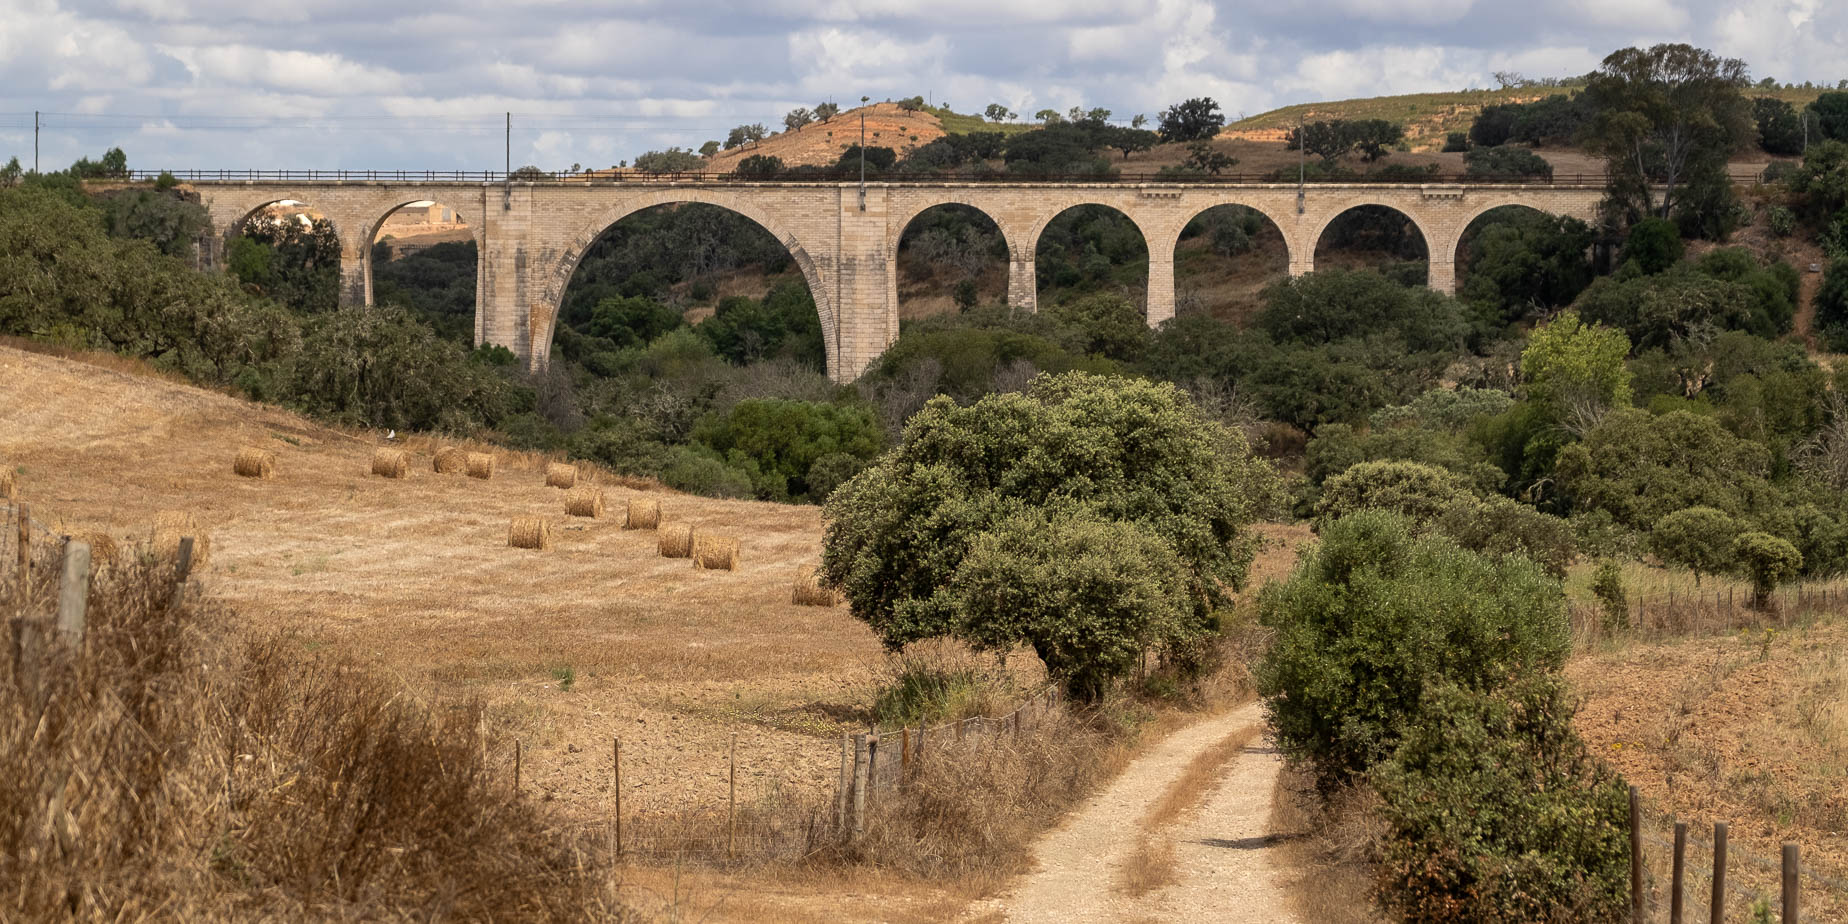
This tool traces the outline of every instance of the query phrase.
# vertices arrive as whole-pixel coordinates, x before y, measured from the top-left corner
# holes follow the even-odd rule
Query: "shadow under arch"
[[[1209,204],[1185,216],[1173,240],[1176,316],[1207,313],[1224,320],[1241,321],[1260,306],[1262,290],[1277,280],[1288,278],[1293,258],[1284,225],[1269,211],[1246,202],[1226,201]],[[1232,269],[1214,279],[1214,266]],[[1201,242],[1195,247],[1182,246],[1189,241]],[[1255,285],[1249,279],[1258,275]]]
[[[582,225],[548,273],[538,303],[530,307],[527,323],[532,368],[542,368],[547,361],[565,291],[587,252],[606,231],[626,217],[654,207],[684,204],[706,204],[730,211],[751,220],[772,235],[785,248],[802,273],[820,318],[828,376],[836,377],[840,358],[837,317],[830,293],[825,288],[820,266],[795,236],[760,209],[722,189],[677,188],[646,193],[607,209]]]
[[[1315,269],[1339,268],[1340,261],[1327,259],[1324,255],[1344,250],[1388,256],[1390,262],[1423,265],[1415,274],[1418,278],[1400,280],[1425,285],[1433,257],[1431,232],[1422,225],[1415,216],[1395,205],[1380,201],[1360,201],[1326,218],[1309,239]]]
[[[967,213],[976,220],[968,222],[967,227],[981,233],[992,233],[1000,253],[968,254],[967,265],[958,267],[966,277],[956,285],[970,284],[977,300],[986,295],[998,295],[992,299],[996,304],[1005,304],[1008,297],[1008,272],[1012,244],[994,216],[981,206],[962,199],[946,199],[916,207],[894,224],[899,230],[893,238],[887,257],[888,275],[888,291],[892,293],[901,319],[906,318],[904,298],[899,287],[901,255],[906,252],[908,237],[921,218],[940,210],[948,210],[952,213]],[[983,241],[966,239],[962,242],[975,250],[983,247]],[[963,293],[957,291],[951,298],[960,299]],[[957,301],[959,307],[970,307]]]
[[[1122,208],[1101,202],[1080,199],[1063,203],[1043,214],[1022,246],[1031,246],[1036,270],[1035,299],[1037,303],[1047,289],[1090,283],[1118,284],[1138,309],[1147,311],[1151,245],[1150,231]],[[1094,246],[1102,264],[1090,257],[1081,266],[1072,254],[1081,246]],[[1119,267],[1141,265],[1141,278],[1132,283]],[[1056,236],[1051,246],[1067,252],[1049,251],[1048,234]],[[1132,243],[1122,234],[1133,230],[1136,239]]]

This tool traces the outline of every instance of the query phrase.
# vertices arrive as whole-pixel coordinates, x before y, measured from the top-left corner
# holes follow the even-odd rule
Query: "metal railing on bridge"
[[[165,174],[183,182],[342,182],[371,182],[445,184],[626,185],[768,183],[773,184],[831,184],[860,182],[858,171],[822,171],[797,168],[768,176],[716,172],[646,173],[632,171],[550,172],[531,170],[513,171],[357,170],[132,170],[130,180],[155,180]],[[1185,175],[1156,173],[1093,173],[1063,174],[992,171],[953,173],[924,173],[895,171],[866,176],[866,182],[881,184],[953,184],[976,183],[1013,184],[1283,185],[1297,185],[1297,178],[1268,174]],[[1557,174],[1550,176],[1396,173],[1392,174],[1305,178],[1305,185],[1445,185],[1602,186],[1607,179],[1605,174]],[[1733,172],[1732,182],[1752,186],[1764,181],[1760,172]]]

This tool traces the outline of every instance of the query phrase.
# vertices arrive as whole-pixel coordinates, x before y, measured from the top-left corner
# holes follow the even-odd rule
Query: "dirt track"
[[[1271,796],[1281,761],[1262,735],[1243,748],[1198,808],[1172,824],[1148,833],[1152,843],[1172,847],[1174,883],[1135,898],[1122,887],[1122,872],[1142,842],[1144,819],[1200,752],[1263,721],[1261,707],[1255,703],[1181,729],[1147,751],[1106,789],[1077,810],[1065,824],[1045,837],[1035,850],[1037,868],[1005,895],[970,908],[970,917],[1000,916],[1010,922],[1060,922],[1154,920],[1294,922],[1272,864]]]

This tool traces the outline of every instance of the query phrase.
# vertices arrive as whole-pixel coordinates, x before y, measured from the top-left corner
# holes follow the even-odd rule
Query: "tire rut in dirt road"
[[[1200,753],[1264,720],[1260,704],[1254,703],[1181,729],[1154,746],[1035,847],[1036,869],[1024,875],[1006,895],[970,907],[968,916],[992,918],[998,914],[1010,922],[1063,922],[1149,920],[1185,920],[1294,922],[1271,864],[1270,804],[1280,760],[1261,735],[1242,748],[1198,808],[1169,825],[1147,832],[1144,820]],[[1126,894],[1123,869],[1146,841],[1172,849],[1174,882],[1139,897]]]

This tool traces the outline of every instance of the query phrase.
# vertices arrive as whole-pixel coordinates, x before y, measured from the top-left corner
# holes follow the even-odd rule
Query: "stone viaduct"
[[[1603,193],[1601,186],[1493,184],[1283,184],[911,181],[890,183],[749,182],[729,178],[661,180],[564,178],[521,182],[419,182],[412,180],[192,180],[214,222],[219,245],[259,209],[282,201],[299,201],[331,220],[342,244],[341,303],[372,304],[370,248],[385,218],[408,203],[431,200],[456,209],[475,236],[479,254],[475,341],[505,345],[535,370],[546,365],[563,292],[588,247],[611,225],[638,210],[675,203],[705,203],[733,210],[757,222],[784,244],[805,276],[822,321],[830,377],[851,382],[898,336],[897,247],[907,223],[934,205],[965,204],[990,216],[1005,239],[1010,260],[1008,301],[1029,311],[1036,307],[1035,251],[1042,232],[1053,217],[1077,205],[1113,206],[1135,222],[1150,251],[1147,320],[1154,326],[1174,315],[1174,249],[1189,220],[1215,205],[1243,205],[1261,212],[1283,232],[1292,276],[1312,271],[1316,244],[1333,218],[1358,205],[1383,205],[1405,214],[1423,234],[1430,256],[1429,284],[1440,291],[1454,292],[1456,250],[1465,227],[1487,210],[1511,204],[1591,220]]]

